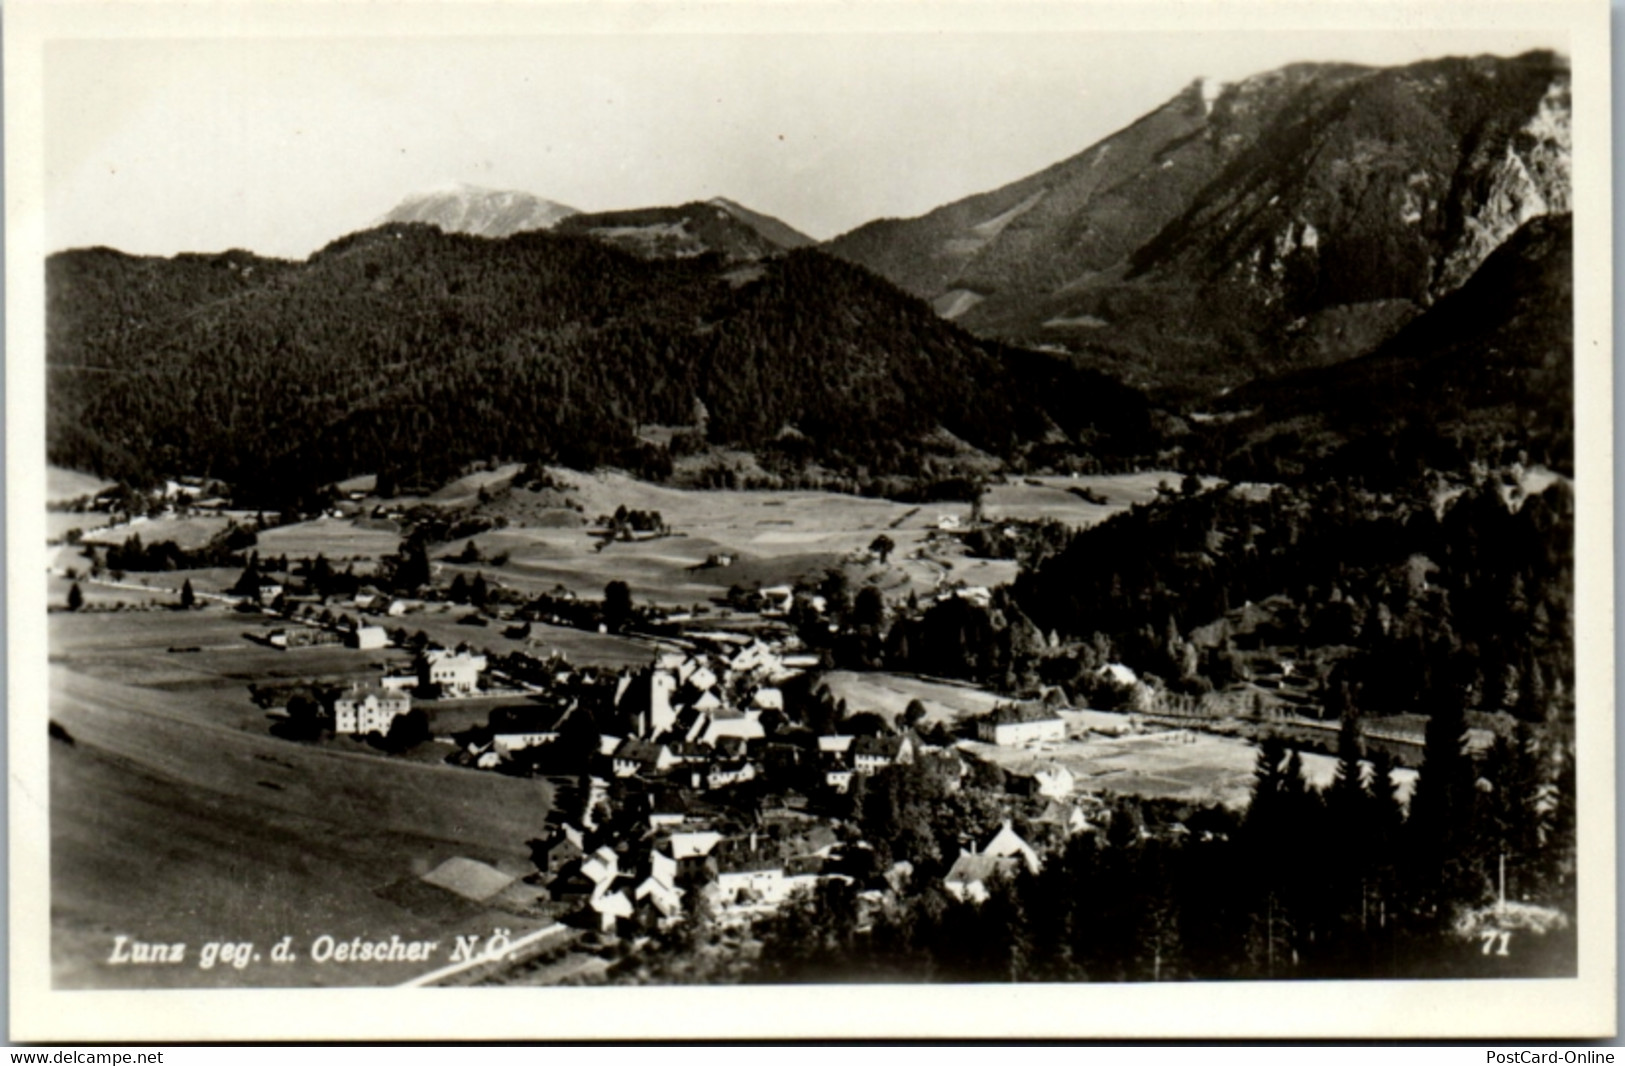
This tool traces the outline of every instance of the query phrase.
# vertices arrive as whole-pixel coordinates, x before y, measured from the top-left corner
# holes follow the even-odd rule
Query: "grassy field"
[[[846,699],[849,713],[873,712],[893,722],[902,715],[911,701],[918,698],[927,710],[926,723],[946,722],[949,726],[961,719],[984,714],[1005,699],[975,687],[881,672],[832,671],[824,675],[823,684],[837,700]]]
[[[361,527],[351,520],[322,517],[314,520],[266,529],[259,533],[256,548],[262,557],[287,555],[290,559],[324,554],[329,561],[336,563],[352,561],[373,562],[385,555],[395,554],[399,549],[401,538],[399,532]]]
[[[46,503],[75,500],[83,496],[91,496],[113,486],[114,482],[88,474],[48,464],[46,471]]]
[[[969,520],[970,504],[949,502],[917,506],[822,492],[798,491],[691,491],[649,484],[615,473],[584,474],[560,470],[553,473],[583,507],[590,524],[585,528],[509,527],[473,537],[485,555],[509,554],[505,567],[440,565],[442,575],[478,572],[531,595],[562,586],[581,596],[598,597],[609,580],[626,581],[637,599],[671,607],[713,601],[734,584],[748,588],[790,583],[840,566],[854,587],[871,582],[891,596],[928,595],[947,582],[992,587],[1015,579],[1014,561],[969,559],[955,539],[936,535],[940,517]],[[991,488],[984,504],[990,519],[1056,519],[1081,529],[1156,495],[1158,483],[1178,484],[1179,475],[1166,471],[1097,477],[1030,479]],[[621,508],[658,511],[677,535],[601,546],[590,523]],[[897,545],[884,567],[868,557],[868,547],[883,532]],[[1086,486],[1106,496],[1108,504],[1089,504],[1067,489]],[[703,567],[708,556],[731,556],[728,566]]]
[[[1082,711],[1089,719],[1069,714],[1069,740],[1032,747],[1002,747],[976,742],[961,742],[965,749],[1009,770],[1028,771],[1041,762],[1063,765],[1075,775],[1077,789],[1154,798],[1173,798],[1199,803],[1219,803],[1234,809],[1244,809],[1250,800],[1258,749],[1252,742],[1243,738],[1176,729],[1110,735],[1128,727],[1128,716]],[[1313,786],[1324,787],[1331,782],[1337,760],[1330,756],[1307,753],[1302,755],[1305,777]],[[1417,775],[1413,770],[1399,769],[1395,773],[1402,801],[1407,803]],[[1078,732],[1081,725],[1100,732]],[[1119,726],[1105,719],[1118,719]]]
[[[228,527],[230,519],[217,515],[197,515],[188,517],[144,519],[85,535],[85,543],[106,545],[123,543],[133,535],[138,535],[144,544],[154,544],[169,541],[186,550],[199,549]],[[83,519],[96,519],[98,515],[79,515]]]
[[[503,635],[505,623],[493,622],[483,627],[463,625],[455,620],[470,612],[467,607],[447,612],[428,611],[409,614],[395,619],[378,619],[380,624],[404,627],[410,634],[420,630],[445,647],[455,647],[461,643],[499,654],[521,651],[537,657],[545,657],[556,652],[578,665],[612,667],[649,665],[655,654],[652,645],[630,638],[533,623],[529,639],[508,638]]]
[[[519,936],[545,921],[461,900],[417,880],[447,858],[462,854],[519,875],[529,868],[525,841],[542,833],[551,795],[547,783],[293,744],[215,723],[205,702],[85,676],[56,665],[51,670],[52,715],[74,740],[51,742],[53,981],[58,988],[246,986],[327,986],[398,983],[447,961],[454,933],[488,935],[498,925]],[[441,940],[434,963],[318,964],[308,956],[312,940],[321,936]],[[249,941],[264,954],[283,936],[291,936],[300,960],[279,966],[265,960],[242,969],[198,967],[197,951],[206,940]],[[107,963],[117,935],[190,946],[186,965],[119,967]]]

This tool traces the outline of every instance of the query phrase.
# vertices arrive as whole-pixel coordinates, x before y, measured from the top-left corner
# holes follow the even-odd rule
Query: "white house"
[[[518,751],[541,746],[557,741],[559,734],[556,732],[533,732],[529,733],[515,733],[495,734],[492,738],[492,748],[500,754],[506,756]]]
[[[724,903],[735,904],[756,902],[773,905],[782,903],[792,889],[786,878],[782,861],[751,857],[728,865],[732,868],[719,871],[717,881]]]
[[[661,772],[675,765],[677,760],[667,745],[628,737],[618,745],[612,756],[614,773],[619,777],[629,777],[634,775]]]
[[[754,780],[758,774],[755,765],[746,761],[737,763],[715,763],[706,771],[705,782],[707,788],[712,790]]]
[[[345,636],[347,646],[362,650],[374,650],[381,649],[387,646],[389,642],[388,635],[384,628],[377,626],[361,626]]]
[[[648,898],[661,916],[668,920],[678,917],[681,913],[683,891],[676,887],[677,861],[654,850],[650,855],[651,866],[649,875],[635,888],[634,897],[637,902]]]
[[[913,761],[913,746],[909,738],[902,736],[859,736],[852,742],[849,751],[853,769],[859,773],[873,773],[895,764],[907,764]]]
[[[354,685],[339,696],[334,705],[335,732],[341,734],[387,733],[395,718],[410,712],[411,700],[407,693],[389,691],[375,686]]]
[[[722,834],[709,830],[672,833],[670,845],[673,857],[676,861],[707,856],[723,838]]]
[[[793,602],[794,594],[793,588],[787,584],[760,589],[760,594],[767,603],[763,613],[771,615],[781,615],[788,614]]]
[[[1036,874],[1041,868],[1041,863],[1034,849],[1015,833],[1009,821],[1005,821],[1000,830],[980,852],[962,851],[944,879],[944,889],[961,901],[985,902],[990,894],[986,884],[997,876],[1014,877],[1024,864],[1029,872]]]
[[[608,933],[615,932],[617,921],[631,918],[634,912],[634,906],[622,890],[592,898],[590,908],[599,915],[601,932]]]
[[[985,902],[990,895],[986,884],[997,876],[1012,877],[1016,869],[1016,860],[999,858],[975,853],[962,851],[946,876],[943,883],[946,891],[959,901]]]
[[[595,886],[593,894],[595,898],[606,892],[619,873],[619,857],[609,846],[602,846],[584,860],[581,867],[582,872]]]
[[[1033,773],[1037,794],[1046,798],[1061,799],[1071,795],[1075,788],[1076,782],[1075,775],[1064,766],[1059,764],[1047,764]]]
[[[455,653],[442,649],[429,649],[424,652],[419,662],[419,675],[421,684],[438,686],[442,694],[450,696],[466,696],[474,694],[477,690],[480,676],[487,666],[487,657],[464,652]]]
[[[1014,831],[1010,821],[1005,819],[999,831],[982,850],[980,854],[993,856],[997,858],[1018,858],[1033,875],[1040,871],[1042,864],[1035,850]]]

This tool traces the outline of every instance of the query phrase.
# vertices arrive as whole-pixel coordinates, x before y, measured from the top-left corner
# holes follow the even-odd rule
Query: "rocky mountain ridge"
[[[1549,52],[1510,57],[1449,58],[1391,68],[1300,63],[1223,86],[1199,79],[1161,107],[1081,153],[1030,177],[910,219],[876,221],[828,242],[831,252],[878,271],[980,335],[1071,351],[1130,380],[1175,396],[1210,393],[1256,377],[1352,357],[1375,347],[1421,310],[1465,281],[1497,246],[1527,220],[1570,210],[1570,104],[1567,62]]]

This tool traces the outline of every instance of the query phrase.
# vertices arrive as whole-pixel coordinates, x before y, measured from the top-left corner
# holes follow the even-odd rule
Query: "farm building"
[[[335,701],[334,710],[335,733],[347,734],[387,733],[395,718],[411,711],[411,697],[405,693],[389,691],[377,686],[357,685],[350,688]]]
[[[343,638],[337,631],[303,626],[293,628],[272,630],[267,639],[271,645],[286,649],[313,647],[340,644]]]
[[[665,770],[676,764],[676,759],[666,745],[628,737],[617,746],[612,756],[614,773],[619,777],[632,776],[641,773],[654,773]]]
[[[860,736],[854,739],[849,749],[853,769],[859,773],[873,773],[892,765],[912,763],[913,757],[913,744],[907,736]]]
[[[388,643],[388,635],[382,627],[376,626],[361,626],[347,634],[345,642],[347,646],[363,650],[375,650],[385,648]]]
[[[1041,869],[1041,863],[1034,849],[1014,831],[1010,822],[1005,820],[1000,830],[980,852],[962,851],[944,879],[944,889],[960,901],[969,900],[980,904],[990,896],[986,883],[997,877],[1013,878],[1024,864],[1028,871],[1035,874]]]
[[[419,681],[424,686],[437,686],[443,695],[465,696],[472,695],[477,689],[480,676],[487,666],[487,658],[482,655],[473,655],[466,652],[454,653],[441,649],[431,649],[424,652],[419,663]]]

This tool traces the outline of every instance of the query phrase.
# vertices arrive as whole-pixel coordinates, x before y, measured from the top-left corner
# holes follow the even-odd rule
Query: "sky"
[[[47,250],[103,244],[141,255],[242,248],[296,259],[373,222],[408,194],[458,183],[525,191],[590,212],[726,196],[823,240],[878,217],[906,217],[1009,182],[1073,155],[1167,100],[1199,76],[1232,81],[1297,61],[1342,61],[1386,65],[1449,54],[1515,54],[1539,46],[1568,52],[1562,33],[1512,27],[1478,30],[1109,32],[1074,26],[1063,31],[957,32],[670,32],[633,23],[611,32],[556,32],[541,20],[528,32],[463,37],[454,30],[428,35],[258,36],[233,35],[51,40],[44,50],[45,225]]]

